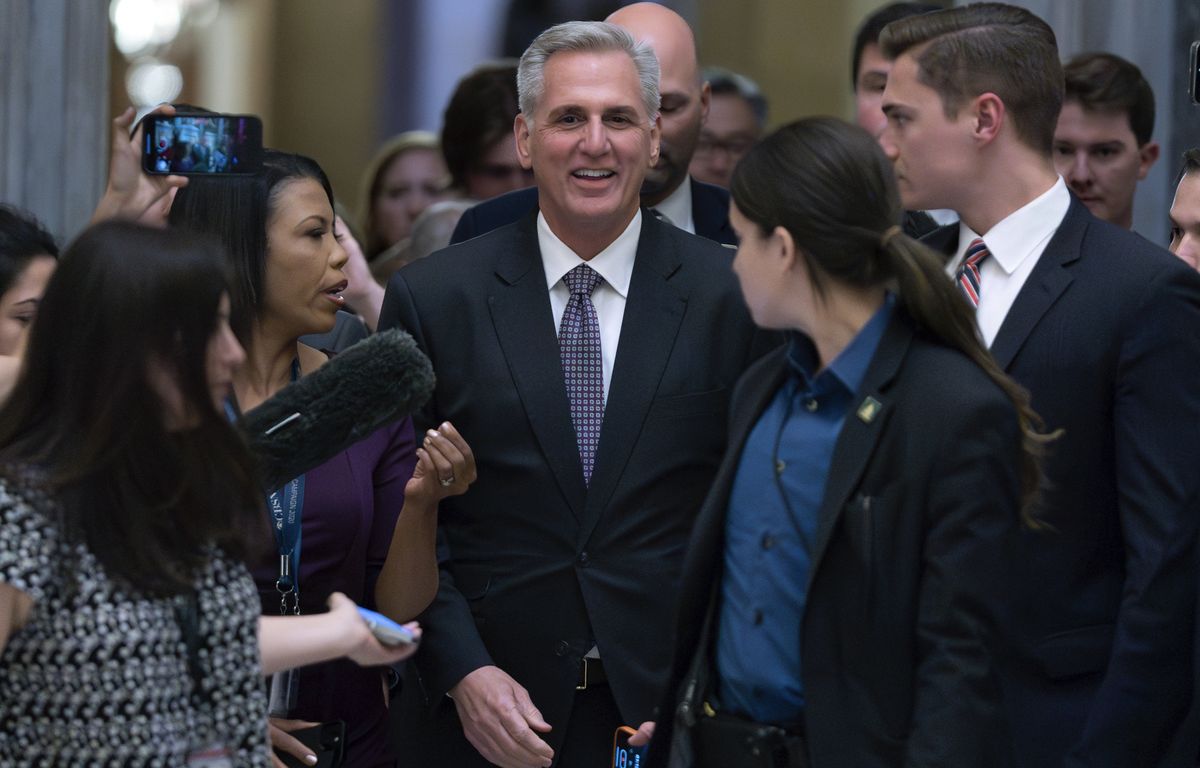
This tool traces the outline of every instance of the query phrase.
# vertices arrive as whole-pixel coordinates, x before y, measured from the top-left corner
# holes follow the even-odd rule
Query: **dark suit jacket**
[[[538,204],[537,187],[530,187],[501,195],[483,202],[467,210],[460,220],[451,238],[451,244],[462,242],[518,220],[537,208]],[[693,217],[697,235],[728,245],[736,245],[736,238],[728,220],[728,214],[730,199],[728,191],[720,187],[697,181],[689,177],[692,191],[692,203]]]
[[[662,223],[645,212],[591,484],[585,487],[561,366],[561,359],[533,216],[405,267],[389,282],[380,327],[405,327],[433,362],[438,384],[417,425],[451,420],[474,449],[479,479],[465,495],[444,500],[439,512],[446,553],[437,598],[422,618],[426,634],[416,662],[425,691],[435,708],[445,700],[443,694],[473,669],[495,663],[522,684],[555,730],[546,738],[557,751],[566,728],[582,656],[596,643],[605,663],[613,695],[627,723],[647,720],[657,700],[670,653],[669,636],[683,545],[724,448],[727,404],[732,385],[753,359],[756,334],[732,273],[728,249]],[[434,717],[455,717],[452,704]]]
[[[980,767],[1010,765],[995,658],[1006,571],[1019,522],[1020,434],[1014,407],[1002,390],[965,356],[916,335],[906,313],[898,306],[868,369],[836,445],[820,510],[799,644],[806,702],[805,727],[813,768],[927,766]],[[727,507],[746,439],[789,372],[782,348],[755,363],[736,386],[732,407],[729,448],[700,514],[685,560],[676,652],[668,699],[660,709],[650,765],[664,765],[667,747],[688,728],[675,719],[689,666],[709,657],[714,637],[700,635],[706,611],[718,600]],[[855,413],[868,396],[882,406],[869,421]]]
[[[1032,394],[1032,404],[1050,430],[1063,429],[1064,435],[1049,447],[1045,467],[1048,483],[1039,512],[1052,530],[1024,533],[1022,555],[1011,593],[1017,611],[1013,625],[1020,652],[1003,676],[1019,756],[1024,766],[1076,765],[1101,766],[1161,765],[1169,742],[1188,737],[1178,731],[1193,692],[1191,641],[1196,607],[1196,564],[1192,554],[1200,512],[1195,505],[1200,477],[1200,276],[1168,252],[1129,232],[1096,219],[1075,199],[1011,308],[991,347],[997,362]],[[926,242],[951,254],[957,243],[958,226],[937,230]]]

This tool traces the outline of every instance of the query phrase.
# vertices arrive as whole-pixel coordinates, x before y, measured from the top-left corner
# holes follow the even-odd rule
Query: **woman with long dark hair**
[[[254,462],[221,409],[244,353],[229,328],[229,302],[223,259],[217,243],[125,223],[106,223],[86,230],[70,248],[47,288],[15,389],[0,410],[0,765],[183,765],[200,754],[238,765],[269,765],[262,673],[348,655],[362,664],[391,663],[408,653],[381,648],[344,595],[331,596],[329,613],[298,618],[261,620],[254,585],[244,560],[257,555],[267,538]]]
[[[58,249],[53,237],[31,216],[8,206],[0,205],[0,356],[19,356],[24,347],[27,335],[46,285],[57,263]]]
[[[788,125],[763,141],[738,166],[733,177],[731,221],[741,241],[732,265],[756,323],[788,332],[788,343],[747,371],[733,395],[729,450],[700,515],[685,564],[680,632],[668,703],[661,712],[651,763],[671,753],[685,765],[899,766],[904,765],[985,766],[1005,764],[1009,753],[994,667],[1004,615],[1005,577],[1014,539],[1037,489],[1039,436],[1025,394],[997,368],[979,338],[971,308],[945,274],[937,256],[900,232],[900,203],[891,165],[871,135],[838,119],[816,118]]]
[[[293,525],[275,528],[274,548],[254,571],[265,615],[320,611],[331,592],[343,592],[356,602],[380,609],[397,620],[410,620],[427,606],[437,589],[437,568],[434,550],[437,502],[445,496],[464,492],[476,475],[469,448],[449,423],[422,436],[422,446],[416,448],[410,419],[384,427],[273,494],[271,504],[298,510]],[[261,172],[251,176],[226,179],[195,178],[177,194],[170,215],[171,226],[203,231],[223,239],[233,277],[230,323],[246,351],[246,362],[233,377],[233,401],[243,412],[252,409],[292,381],[317,369],[328,355],[299,342],[301,335],[329,332],[343,300],[346,254],[336,236],[333,194],[328,179],[314,160],[290,153],[266,151]],[[272,680],[272,736],[278,747],[297,749],[286,733],[314,722],[346,722],[346,763],[357,767],[394,764],[388,731],[386,669],[364,669],[341,661],[300,669],[293,678]],[[436,476],[410,478],[420,456],[436,464]]]

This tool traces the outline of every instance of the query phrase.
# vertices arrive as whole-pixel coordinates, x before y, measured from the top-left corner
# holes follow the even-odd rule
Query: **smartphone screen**
[[[256,172],[261,165],[262,141],[262,127],[260,118],[248,115],[206,114],[179,114],[172,117],[151,114],[146,118],[143,127],[143,170],[153,174],[210,175],[246,174]]]
[[[613,768],[640,768],[646,757],[648,746],[634,747],[629,745],[629,738],[637,732],[629,726],[620,726],[614,734],[613,760],[612,764]]]

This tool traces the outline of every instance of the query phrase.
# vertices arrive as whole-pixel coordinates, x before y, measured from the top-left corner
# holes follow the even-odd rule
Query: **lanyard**
[[[301,475],[268,495],[268,507],[279,556],[279,576],[276,582],[276,587],[281,596],[280,614],[288,614],[289,595],[293,604],[291,612],[299,615],[299,594],[298,581],[301,545],[301,522],[304,500],[305,476]]]
[[[280,595],[280,613],[284,615],[291,613],[299,615],[299,586],[298,582],[301,547],[301,525],[304,502],[305,475],[302,474],[267,495],[267,507],[279,557],[279,575],[276,581],[276,588]],[[231,421],[236,421],[238,415],[235,404],[226,399],[225,410]],[[291,369],[291,382],[298,380],[300,372],[298,360],[294,360]]]

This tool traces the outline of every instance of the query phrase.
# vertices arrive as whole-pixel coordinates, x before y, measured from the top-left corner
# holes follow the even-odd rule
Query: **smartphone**
[[[1188,79],[1189,95],[1193,104],[1200,105],[1200,41],[1196,41],[1191,44],[1190,49]]]
[[[322,723],[312,727],[291,732],[291,735],[309,747],[318,759],[315,768],[331,768],[342,765],[345,739],[345,722],[339,720]],[[275,751],[274,755],[290,768],[314,768],[314,767],[287,753]]]
[[[418,640],[412,631],[405,627],[378,613],[359,606],[358,611],[377,640],[384,645],[390,646],[411,645],[417,644]]]
[[[613,758],[612,764],[613,768],[639,768],[645,760],[648,750],[648,746],[634,747],[629,745],[629,738],[636,733],[636,729],[628,726],[619,726],[614,733]]]
[[[175,174],[191,176],[213,176],[256,173],[260,168],[262,153],[262,122],[256,115],[204,114],[148,115],[143,122],[142,168],[147,174]]]

